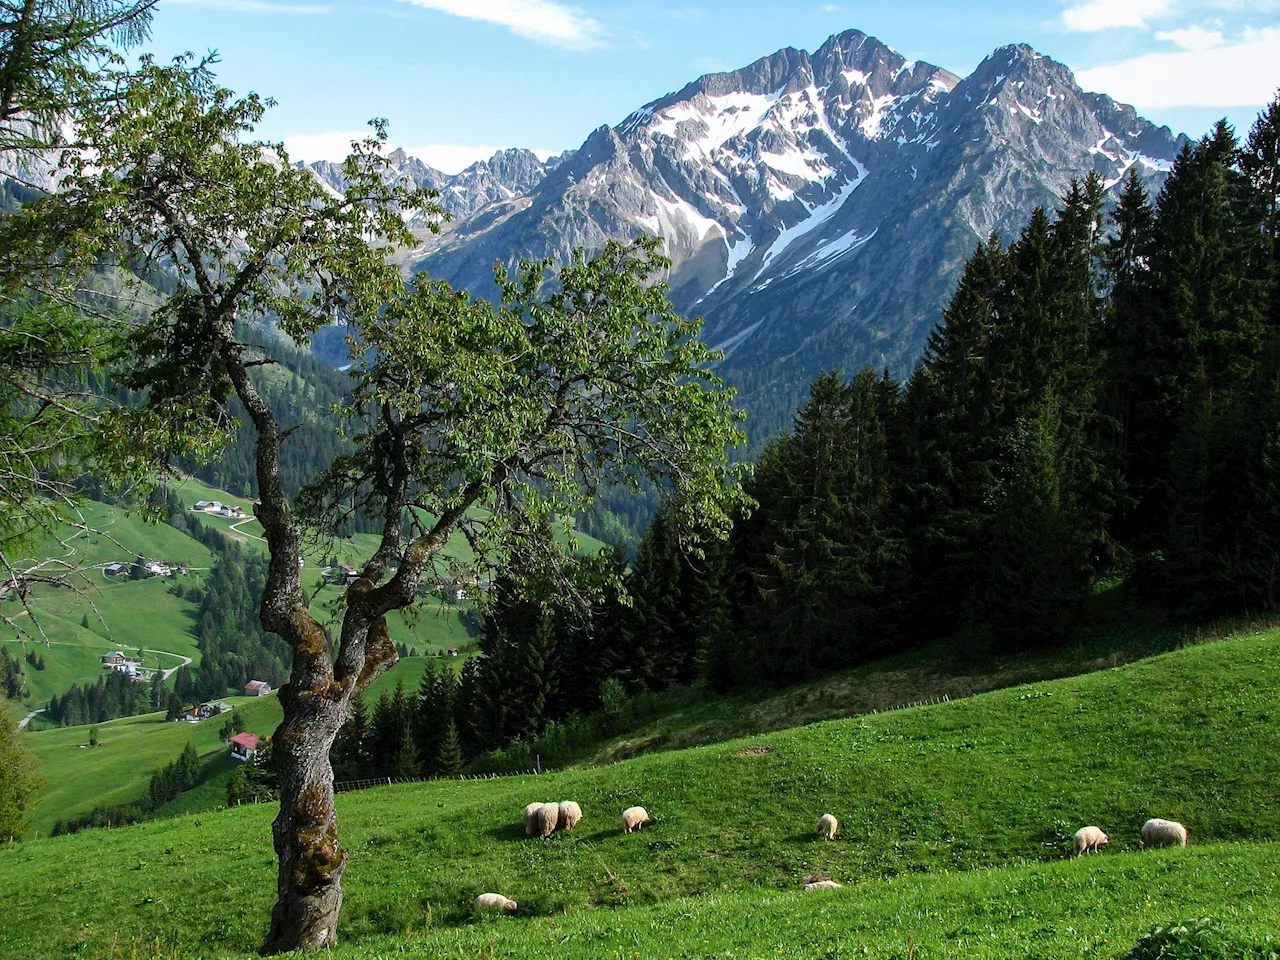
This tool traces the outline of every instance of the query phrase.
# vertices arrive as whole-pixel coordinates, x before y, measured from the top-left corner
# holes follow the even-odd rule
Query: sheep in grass
[[[523,821],[526,835],[530,837],[534,833],[536,824],[535,815],[536,810],[543,805],[539,802],[534,802],[529,804],[524,808],[523,815]]]
[[[551,836],[559,826],[559,806],[555,803],[543,803],[538,806],[534,813],[534,833],[544,838]]]
[[[571,801],[561,801],[558,805],[560,827],[567,831],[572,829],[583,817],[582,811],[578,803]]]
[[[644,807],[634,806],[622,811],[622,828],[624,834],[629,834],[635,831],[639,831],[643,826],[652,822]]]
[[[1144,846],[1151,847],[1186,846],[1188,841],[1188,832],[1184,825],[1177,822],[1158,818],[1154,818],[1146,821],[1141,830],[1141,836]]]
[[[1096,826],[1086,826],[1077,831],[1073,838],[1073,851],[1075,856],[1081,856],[1087,853],[1098,853],[1100,845],[1109,844],[1109,836]]]
[[[805,884],[803,890],[808,891],[830,889],[838,889],[843,885],[833,880],[821,880],[810,882]]]
[[[838,820],[832,814],[824,814],[817,823],[817,834],[821,837],[828,840],[833,840],[837,834],[839,829]]]
[[[482,893],[476,897],[475,902],[477,909],[481,911],[496,910],[506,914],[516,914],[518,906],[517,902],[499,894],[493,893]]]

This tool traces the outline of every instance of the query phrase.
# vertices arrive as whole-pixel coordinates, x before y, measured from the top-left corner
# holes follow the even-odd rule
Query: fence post
[[[539,776],[541,773],[540,754],[535,754],[536,768],[536,772]]]

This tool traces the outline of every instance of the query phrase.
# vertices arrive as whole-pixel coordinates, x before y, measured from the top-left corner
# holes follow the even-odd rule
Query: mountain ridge
[[[1015,237],[1036,205],[1053,206],[1074,180],[1096,170],[1113,189],[1136,164],[1150,191],[1157,189],[1187,138],[1141,118],[1132,107],[1080,88],[1069,68],[1023,43],[998,47],[965,78],[925,61],[909,60],[871,35],[850,29],[830,37],[814,53],[787,47],[736,70],[707,74],[634,110],[618,123],[597,126],[579,148],[543,164],[526,151],[507,151],[444,181],[419,182],[442,189],[442,202],[456,218],[439,237],[426,235],[409,257],[411,268],[492,297],[492,263],[547,257],[564,262],[575,247],[597,250],[608,240],[656,233],[673,263],[666,280],[679,310],[705,317],[704,340],[726,353],[718,368],[742,393],[758,438],[783,427],[808,381],[823,368],[854,369],[870,362],[904,376],[917,358],[970,252],[992,232]]]

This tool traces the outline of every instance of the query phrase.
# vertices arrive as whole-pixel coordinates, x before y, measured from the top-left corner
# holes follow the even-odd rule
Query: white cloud
[[[837,5],[831,4],[827,4],[819,7],[819,12],[826,13],[835,13],[840,12],[841,8]]]
[[[1149,19],[1166,12],[1169,7],[1169,0],[1094,0],[1070,7],[1062,11],[1062,21],[1067,30],[1088,32],[1123,27],[1145,27]]]
[[[1198,26],[1194,26],[1187,28],[1156,32],[1156,40],[1171,42],[1182,49],[1198,52],[1208,50],[1221,45],[1224,41],[1222,33],[1215,30],[1207,30]]]
[[[1272,98],[1280,81],[1274,65],[1280,62],[1280,26],[1246,33],[1239,42],[1207,49],[1192,49],[1149,54],[1117,63],[1076,72],[1076,79],[1084,89],[1106,93],[1119,100],[1143,108],[1194,106],[1224,107],[1262,105]]]
[[[234,12],[291,14],[298,15],[324,14],[330,12],[329,6],[263,2],[263,0],[165,0],[169,4],[188,6],[205,7]]]
[[[365,139],[370,134],[367,128],[362,130],[348,131],[334,131],[315,134],[287,134],[282,139],[292,163],[301,160],[309,163],[324,160],[342,161],[351,151],[351,142]]]
[[[559,46],[577,49],[589,49],[601,46],[603,30],[600,24],[578,9],[550,0],[399,0],[419,7],[452,15],[501,25],[526,38]]]

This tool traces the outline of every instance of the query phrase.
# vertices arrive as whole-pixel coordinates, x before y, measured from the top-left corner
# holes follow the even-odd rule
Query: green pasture
[[[986,644],[952,637],[875,660],[859,667],[781,689],[743,690],[719,695],[706,688],[674,687],[660,694],[642,694],[627,705],[619,734],[603,741],[581,744],[562,763],[597,765],[656,751],[677,749],[934,700],[962,698],[1020,684],[1074,676],[1105,670],[1188,645],[1271,628],[1273,620],[1230,621],[1199,627],[1168,624],[1125,602],[1114,587],[1091,599],[1072,642],[1046,649],[1007,653],[990,649]]]
[[[129,643],[116,642],[82,626],[78,612],[72,608],[64,611],[76,619],[67,619],[51,611],[62,607],[58,602],[37,609],[35,626],[14,602],[3,604],[6,614],[17,616],[25,632],[20,635],[6,624],[0,624],[0,640],[14,657],[21,658],[32,650],[44,659],[45,669],[39,670],[24,661],[29,696],[20,701],[3,701],[10,716],[20,717],[45,705],[53,694],[63,695],[73,684],[94,684],[103,672],[101,654],[118,649],[132,656],[137,656],[139,644],[162,653],[144,652],[142,666],[153,669],[169,669],[180,665],[182,652],[198,661],[199,655],[193,637],[166,630],[149,629],[115,634],[133,641]],[[160,599],[152,606],[154,622],[161,623],[183,602],[167,596],[172,604]],[[155,599],[153,582],[139,582],[132,593],[142,604],[148,596]],[[126,604],[121,608],[130,611],[117,624],[139,617],[146,619],[145,606],[137,610]],[[91,619],[91,627],[102,629],[101,623]]]
[[[96,724],[99,742],[97,747],[87,746],[92,727],[87,725],[43,730],[26,736],[23,741],[36,760],[46,782],[37,795],[31,826],[36,832],[49,833],[55,821],[88,812],[96,806],[133,803],[142,796],[154,771],[177,758],[189,740],[194,744],[204,764],[208,764],[229,750],[218,735],[227,715],[195,723],[165,721],[163,713],[153,713]],[[282,717],[276,696],[257,698],[229,697],[223,701],[241,709],[248,731],[269,736]],[[225,803],[225,790],[218,803]]]
[[[55,821],[87,812],[96,806],[131,803],[142,795],[154,770],[176,758],[188,740],[194,743],[204,765],[201,785],[165,806],[160,815],[220,808],[225,804],[226,782],[234,766],[224,758],[228,749],[217,736],[229,713],[197,723],[166,722],[161,712],[96,724],[100,745],[87,748],[91,726],[40,729],[24,737],[24,742],[35,758],[46,781],[37,796],[31,823],[33,831],[48,833]],[[222,701],[240,709],[250,733],[271,735],[282,718],[276,695],[261,698],[227,697]],[[428,662],[424,657],[404,659],[374,682],[364,696],[370,712],[382,692],[392,693],[401,679],[410,695],[414,695]],[[436,663],[457,663],[451,659],[436,659]]]
[[[112,648],[128,652],[140,648],[157,650],[190,657],[198,664],[200,657],[194,634],[196,606],[182,597],[174,596],[169,589],[175,584],[185,585],[198,583],[202,574],[192,573],[184,577],[158,578],[104,584],[101,589],[78,594],[64,589],[40,594],[38,606],[66,620],[79,624],[87,617],[90,631]]]
[[[78,524],[65,529],[59,539],[46,537],[36,559],[48,561],[44,568],[51,573],[64,571],[68,568],[99,567],[116,562],[133,562],[140,556],[146,560],[157,559],[193,567],[209,567],[213,560],[208,549],[170,526],[147,519],[138,511],[95,501],[83,501],[78,508]],[[102,582],[100,573],[88,570],[83,579],[88,583]],[[81,525],[88,529],[76,529]]]
[[[1274,930],[1280,915],[1280,792],[1280,632],[1268,631],[1184,649],[1079,677],[1022,685],[949,703],[831,721],[589,769],[486,781],[445,781],[374,789],[339,796],[342,837],[350,856],[345,885],[343,955],[570,957],[756,956],[825,957],[874,957],[1119,957],[1149,925],[1171,918],[1215,915],[1244,935]],[[115,956],[149,943],[182,957],[247,953],[259,944],[274,889],[267,806],[196,815],[113,831],[26,843],[0,852],[0,905],[14,930],[10,956]],[[525,838],[519,812],[531,800],[577,799],[587,816],[571,833]],[[1192,848],[1139,853],[1138,828],[1151,815],[1180,820],[1190,828]],[[474,923],[468,902],[485,890],[519,900],[523,918]],[[1075,828],[1096,823],[1113,837],[1102,855],[1064,864]],[[645,805],[655,822],[639,834],[621,835],[618,814],[631,804]],[[813,824],[828,811],[844,824],[834,843],[815,839]],[[805,876],[832,877],[850,889],[825,893],[797,892]],[[75,926],[58,926],[53,918],[72,915]]]

